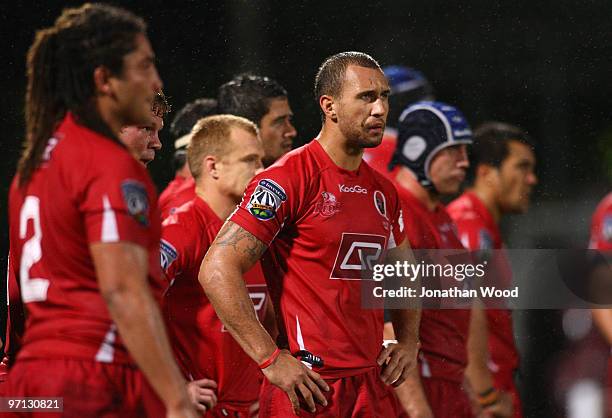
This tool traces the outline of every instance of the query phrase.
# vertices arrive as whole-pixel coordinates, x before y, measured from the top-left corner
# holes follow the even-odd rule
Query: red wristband
[[[281,350],[277,347],[270,357],[258,365],[260,369],[264,369],[270,366],[276,359],[280,354]]]

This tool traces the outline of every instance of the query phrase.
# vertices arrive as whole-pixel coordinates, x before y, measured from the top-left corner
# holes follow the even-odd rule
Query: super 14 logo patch
[[[161,265],[162,269],[166,272],[170,266],[177,258],[178,254],[174,246],[167,241],[161,238],[160,243],[160,249]]]
[[[247,208],[252,215],[261,220],[266,221],[272,219],[275,215],[278,209],[287,198],[285,191],[282,187],[272,180],[268,179],[262,179],[259,182],[251,196]]]
[[[147,192],[145,186],[140,182],[133,180],[125,180],[121,185],[122,192],[128,213],[141,224],[144,226],[149,226],[149,202]]]

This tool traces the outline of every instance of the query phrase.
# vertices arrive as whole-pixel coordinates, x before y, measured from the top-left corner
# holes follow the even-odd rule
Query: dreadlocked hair
[[[135,36],[146,31],[146,25],[142,19],[123,9],[102,4],[87,4],[77,8],[65,9],[52,26],[38,31],[27,55],[27,88],[25,100],[25,110],[26,128],[23,151],[18,165],[19,185],[26,186],[33,174],[40,164],[47,142],[67,112],[71,111],[79,122],[113,139],[115,136],[99,116],[95,107],[95,88],[93,74],[97,67],[104,66],[114,75],[120,75],[123,68],[123,56],[136,49]]]

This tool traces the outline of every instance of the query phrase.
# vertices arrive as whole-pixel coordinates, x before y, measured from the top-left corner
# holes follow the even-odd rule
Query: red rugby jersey
[[[421,351],[419,357],[422,376],[444,379],[462,383],[464,370],[467,364],[467,357],[466,346],[469,329],[470,311],[465,309],[457,309],[449,310],[423,309],[420,327]],[[439,204],[432,212],[405,188],[396,183],[398,191],[404,210],[407,237],[413,249],[464,249],[456,234],[456,227],[443,206]]]
[[[598,205],[592,219],[590,244],[589,247],[593,249],[604,250],[612,250],[612,193],[609,193]]]
[[[171,198],[175,195],[180,186],[188,179],[185,177],[177,174],[168,184],[164,190],[160,193],[158,201],[158,205],[160,210],[160,212],[164,213],[164,209],[168,203]]]
[[[196,196],[195,191],[195,182],[193,178],[186,178],[179,176],[177,176],[162,193],[159,198],[159,206],[161,214],[161,219],[164,219],[175,211],[184,204],[192,200]]]
[[[317,139],[308,144],[289,153],[255,178],[248,187],[242,202],[230,219],[270,246],[261,263],[280,323],[278,330],[287,337],[290,351],[307,350],[323,359],[325,366],[316,369],[325,378],[335,378],[355,375],[375,367],[383,336],[383,310],[362,310],[360,281],[363,269],[383,259],[386,250],[402,243],[404,239],[400,205],[393,185],[380,174],[363,162],[356,171],[345,170],[334,164]]]
[[[493,217],[482,201],[472,192],[466,192],[448,205],[447,210],[457,226],[460,238],[464,246],[470,250],[501,250],[503,246],[500,230]],[[514,338],[512,316],[511,310],[495,309],[488,309],[486,313],[489,331],[489,338],[488,342],[490,358],[489,366],[496,382],[512,374],[519,364],[519,357]],[[494,262],[501,277],[496,278],[502,286],[509,286],[512,281],[512,271],[507,259],[498,251],[493,256],[503,258]]]
[[[89,247],[90,243],[127,241],[146,248],[149,253],[149,271],[152,287],[160,291],[159,243],[160,227],[154,186],[145,170],[122,145],[78,124],[72,115],[68,114],[48,143],[42,163],[24,189],[18,187],[16,177],[11,185],[9,208],[11,252],[20,293],[28,314],[19,358],[69,357],[107,362],[132,362],[117,333],[99,289]]]
[[[226,406],[241,407],[248,406],[257,400],[262,374],[256,363],[246,354],[223,325],[206,296],[198,280],[198,275],[203,258],[224,223],[213,211],[203,199],[197,197],[184,205],[165,220],[162,227],[161,256],[162,266],[171,284],[164,298],[164,313],[174,351],[179,363],[187,377],[194,380],[206,378],[215,380],[218,385],[217,392],[219,403]],[[244,277],[260,321],[264,320],[265,306],[268,301],[265,282],[258,262]]]

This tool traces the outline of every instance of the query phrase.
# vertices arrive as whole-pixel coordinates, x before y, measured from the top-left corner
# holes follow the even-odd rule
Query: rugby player
[[[398,138],[391,165],[400,167],[394,179],[405,213],[411,215],[405,217],[406,233],[411,246],[416,249],[462,249],[454,224],[441,202],[441,197],[457,193],[465,177],[468,161],[466,148],[472,141],[472,134],[468,124],[461,112],[453,106],[438,102],[419,102],[404,110],[399,120]],[[467,362],[466,347],[470,317],[470,309],[424,309],[420,326],[421,348],[419,356],[419,365],[396,392],[408,416],[421,418],[442,417],[465,418],[472,417],[471,401],[463,385],[464,373]],[[386,339],[393,339],[393,329],[386,325]]]
[[[187,154],[189,166],[195,180],[197,196],[164,220],[162,228],[161,253],[162,266],[171,284],[164,298],[164,312],[176,357],[185,375],[196,382],[200,381],[202,389],[195,392],[200,398],[200,412],[210,410],[206,417],[249,417],[256,410],[262,374],[256,364],[245,353],[220,321],[198,282],[199,269],[203,258],[224,222],[240,201],[247,185],[256,174],[262,171],[263,150],[256,126],[245,118],[229,115],[217,115],[201,119],[193,129]],[[260,321],[268,324],[274,321],[260,265],[256,264],[244,277]]]
[[[164,94],[160,91],[156,95],[151,108],[152,112],[152,119],[147,126],[123,127],[118,137],[137,160],[146,166],[155,156],[155,151],[161,148],[158,133],[163,127],[163,118],[170,110],[170,106]],[[5,372],[10,362],[14,359],[14,355],[18,350],[20,340],[23,335],[25,319],[18,286],[12,274],[13,271],[9,268],[7,274],[7,284],[9,291],[9,306],[13,303],[7,316],[6,340],[8,341],[5,350],[5,357],[0,365],[0,383],[5,379]]]
[[[532,146],[525,132],[515,126],[499,122],[487,122],[476,129],[470,155],[472,185],[468,190],[450,204],[447,209],[457,226],[461,241],[465,247],[471,250],[499,250],[503,248],[503,242],[499,226],[502,216],[513,213],[523,213],[527,211],[531,192],[538,180],[534,172],[536,162]],[[498,309],[483,310],[476,305],[472,311],[471,329],[468,344],[468,365],[466,372],[483,412],[495,417],[522,417],[520,397],[513,378],[519,366],[519,358],[514,339],[511,310]],[[511,269],[504,269],[508,274],[503,275],[502,266],[507,265],[500,257],[506,258],[498,252],[490,256],[495,258],[500,271],[497,279],[506,287],[512,283]]]
[[[170,112],[170,106],[164,94],[160,91],[156,95],[151,109],[152,113],[152,121],[146,125],[138,126],[127,126],[122,128],[119,134],[119,138],[142,164],[146,166],[154,160],[156,152],[160,150],[162,146],[159,136],[159,132],[164,126],[164,122],[163,118]]]
[[[403,66],[392,65],[382,68],[389,83],[391,92],[389,99],[390,108],[388,118],[389,122],[386,127],[381,144],[377,147],[365,149],[363,158],[372,167],[376,169],[380,172],[391,177],[392,179],[398,168],[397,166],[392,174],[389,169],[389,164],[396,147],[397,137],[397,130],[395,126],[399,118],[401,111],[411,104],[419,101],[434,100],[433,90],[429,82],[421,72],[415,69]]]
[[[159,199],[159,203],[162,219],[164,219],[177,208],[195,197],[195,185],[190,172],[187,160],[187,148],[189,144],[190,137],[190,133],[196,122],[200,119],[217,113],[217,103],[216,99],[208,98],[199,98],[187,104],[177,113],[170,127],[171,134],[176,139],[174,143],[175,151],[173,161],[175,172],[175,177],[161,193]]]
[[[266,377],[260,400],[260,412],[267,417],[288,417],[300,411],[300,416],[357,417],[388,417],[397,415],[397,402],[385,385],[400,385],[414,364],[418,345],[419,310],[396,310],[393,317],[398,343],[382,349],[383,310],[366,310],[361,307],[361,279],[364,269],[383,261],[405,260],[412,257],[404,235],[399,201],[393,185],[379,173],[362,161],[363,148],[380,145],[387,115],[389,87],[381,68],[371,56],[357,52],[343,52],[330,57],[322,63],[315,80],[315,94],[321,111],[323,126],[319,136],[308,144],[287,154],[251,182],[240,205],[225,224],[204,259],[199,278],[219,317],[251,358],[256,361]],[[262,265],[277,316],[280,334],[277,345],[259,323],[252,307],[241,275],[265,254]]]
[[[78,8],[66,9],[51,27],[38,31],[27,58],[26,131],[25,147],[9,196],[10,266],[14,279],[18,282],[27,317],[22,343],[6,384],[6,395],[27,397],[63,397],[63,413],[34,412],[30,416],[97,416],[122,417],[147,415],[148,398],[155,398],[148,388],[147,380],[166,406],[168,417],[195,417],[183,378],[175,362],[165,332],[162,318],[152,292],[161,289],[159,261],[159,227],[154,187],[143,166],[132,157],[118,138],[122,126],[152,124],[151,105],[162,84],[154,64],[154,56],[141,19],[122,9],[99,4],[86,4]]]
[[[251,74],[241,74],[221,86],[218,93],[218,101],[219,113],[236,115],[249,119],[258,126],[265,153],[263,159],[264,167],[268,167],[282,156],[292,149],[293,140],[298,133],[292,123],[293,113],[289,103],[287,91],[276,81],[270,78]]]

